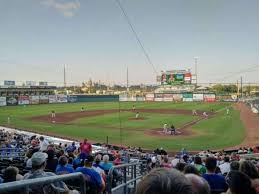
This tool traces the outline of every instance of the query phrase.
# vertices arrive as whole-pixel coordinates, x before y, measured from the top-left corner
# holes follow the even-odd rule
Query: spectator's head
[[[88,140],[86,139],[84,139],[84,143],[87,143]]]
[[[18,168],[11,166],[10,166],[6,168],[3,174],[3,178],[5,183],[10,182],[16,181],[17,180],[17,176],[19,172]]]
[[[32,155],[31,159],[32,165],[33,170],[44,169],[46,165],[46,159],[48,158],[48,154],[41,152],[36,152]]]
[[[231,171],[236,170],[237,170],[238,172],[239,168],[240,165],[238,161],[234,161],[230,163],[230,169]]]
[[[99,154],[97,155],[96,155],[95,159],[95,163],[98,165],[101,161],[101,157],[103,157]]]
[[[184,168],[183,173],[186,174],[191,174],[200,175],[200,174],[196,167],[192,165],[186,165]]]
[[[108,155],[104,155],[103,157],[103,161],[104,163],[108,163],[109,161],[109,156]]]
[[[205,166],[206,166],[208,172],[213,173],[215,173],[217,165],[217,159],[213,157],[208,157],[205,162]]]
[[[74,158],[70,157],[68,159],[68,164],[73,164],[73,159]]]
[[[44,137],[42,136],[40,136],[39,140],[42,141],[44,141]]]
[[[168,163],[168,157],[164,157],[164,163]]]
[[[194,174],[187,174],[185,175],[187,179],[191,182],[192,186],[193,194],[210,194],[210,189],[209,185],[207,181],[201,177]]]
[[[87,167],[92,167],[93,161],[94,161],[94,157],[92,155],[88,155],[86,159],[84,161],[84,166]]]
[[[194,163],[200,165],[202,165],[202,160],[200,156],[195,156],[194,159]]]
[[[181,172],[183,172],[184,168],[186,165],[185,163],[180,162],[176,164],[175,168]]]
[[[228,162],[229,163],[230,162],[230,158],[227,156],[224,157],[224,162]]]
[[[72,142],[72,146],[75,146],[75,142]]]
[[[59,163],[58,161],[59,165],[63,166],[67,165],[68,161],[67,157],[65,156],[61,156],[59,159]]]
[[[231,193],[232,194],[255,194],[255,192],[252,188],[251,185],[251,181],[249,177],[245,174],[241,172],[237,171],[231,171],[228,175],[228,181],[229,189]]]
[[[49,150],[46,152],[48,156],[48,160],[53,160],[55,156],[55,151],[53,150]]]
[[[243,172],[244,173],[250,177],[252,179],[254,179],[259,178],[259,175],[255,165],[250,161],[245,161],[247,160],[243,161],[240,164],[239,171]]]
[[[138,184],[136,194],[188,194],[192,194],[192,186],[191,184],[183,174],[178,171],[173,169],[157,168],[153,170]]]

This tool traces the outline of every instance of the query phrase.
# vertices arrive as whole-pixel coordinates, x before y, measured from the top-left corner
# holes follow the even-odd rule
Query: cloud
[[[48,6],[53,8],[62,14],[63,14],[64,17],[72,17],[74,16],[76,11],[80,8],[80,4],[78,0],[68,0],[64,1],[60,0],[41,0],[41,4]]]

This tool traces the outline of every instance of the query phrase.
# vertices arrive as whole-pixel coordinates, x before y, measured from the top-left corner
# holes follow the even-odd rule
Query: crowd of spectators
[[[120,164],[130,162],[130,153],[134,152],[146,162],[146,176],[137,184],[136,194],[165,194],[169,193],[178,194],[186,194],[190,193],[197,194],[218,194],[222,193],[233,194],[259,194],[259,180],[258,165],[256,160],[248,160],[240,159],[241,154],[258,153],[258,148],[241,148],[233,153],[220,152],[214,153],[210,151],[203,151],[194,155],[190,155],[184,148],[174,157],[170,156],[163,148],[157,149],[152,153],[144,153],[141,148],[124,148],[118,151],[111,149],[104,153],[93,153],[93,146],[85,139],[79,146],[74,142],[67,144],[55,144],[42,136],[31,136],[0,130],[0,153],[2,157],[12,149],[17,149],[16,152],[23,152],[18,158],[13,157],[0,158],[0,186],[4,183],[29,179],[80,172],[84,175],[89,193],[107,193],[107,175],[112,167]],[[78,184],[72,181],[66,182],[59,182],[42,187],[31,187],[31,193],[50,193],[54,189],[68,193],[79,193],[75,189]],[[115,171],[115,176],[121,177],[120,171]]]

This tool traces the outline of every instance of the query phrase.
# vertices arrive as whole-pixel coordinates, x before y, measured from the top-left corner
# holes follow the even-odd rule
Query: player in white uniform
[[[135,116],[136,119],[140,118],[139,117],[139,112],[137,112]]]
[[[8,126],[10,123],[10,117],[8,117],[7,120]]]
[[[165,123],[163,127],[163,131],[166,135],[168,130],[168,125]]]
[[[132,111],[135,112],[136,108],[134,104],[132,107]]]
[[[193,110],[192,111],[192,115],[195,116],[193,115],[198,115],[195,109]]]
[[[227,115],[229,115],[230,111],[228,107],[226,110]]]
[[[53,109],[51,112],[51,118],[55,118],[56,116],[55,111]]]
[[[209,117],[208,116],[207,112],[203,112],[203,116],[205,117]]]

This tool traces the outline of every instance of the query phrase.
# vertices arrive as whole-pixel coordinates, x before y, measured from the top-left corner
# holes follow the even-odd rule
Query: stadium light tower
[[[194,58],[195,66],[195,70],[196,82],[196,86],[197,88],[198,80],[198,70],[197,72],[198,59],[201,57],[195,56]]]

